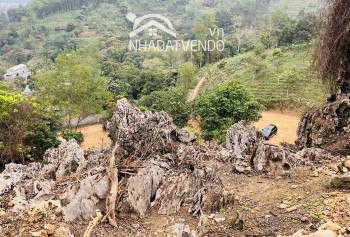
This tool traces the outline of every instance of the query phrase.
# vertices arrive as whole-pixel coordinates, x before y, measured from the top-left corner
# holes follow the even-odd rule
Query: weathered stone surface
[[[307,162],[312,162],[317,161],[328,160],[332,158],[332,155],[325,151],[325,150],[312,147],[314,148],[305,148],[302,150],[296,153],[296,157],[298,161]]]
[[[232,126],[227,133],[226,146],[228,150],[230,159],[234,164],[234,170],[241,173],[254,170],[255,171],[267,173],[273,172],[275,175],[278,171],[283,172],[289,172],[294,165],[295,161],[295,155],[287,149],[266,144],[264,142],[262,133],[254,127],[250,127],[245,125],[243,121]]]
[[[247,168],[251,166],[251,159],[255,152],[259,143],[263,140],[263,134],[254,127],[249,127],[244,124],[244,122],[239,122],[231,127],[227,132],[226,141],[226,148],[228,149],[230,156],[230,160],[234,162],[234,169],[239,172],[245,172]]]
[[[104,176],[100,175],[95,175],[85,179],[81,181],[79,190],[73,199],[64,209],[65,221],[73,221],[79,217],[83,217],[84,219],[88,219],[92,216],[95,216],[97,209],[103,210],[103,205],[101,205],[101,199],[105,199],[109,190],[109,180],[107,175]]]
[[[121,147],[128,152],[138,154],[138,156],[146,157],[153,153],[162,152],[166,150],[171,141],[171,135],[176,133],[176,127],[173,123],[172,119],[164,112],[153,113],[148,111],[143,112],[129,104],[126,99],[117,100],[117,109],[111,120],[106,124],[111,138],[114,142],[118,142]]]
[[[333,187],[340,188],[346,188],[350,189],[350,172],[348,173],[343,174],[339,175],[336,175],[331,178],[331,184]]]
[[[350,100],[348,94],[337,94],[339,95],[334,95],[328,99],[320,109],[312,109],[303,115],[298,127],[296,144],[298,145],[299,149],[314,147],[329,147],[342,142],[342,139],[338,139],[342,136],[349,137],[350,121]]]
[[[34,181],[33,186],[34,194],[36,194],[36,195],[32,201],[33,202],[43,201],[52,200],[56,197],[55,196],[52,192],[56,187],[56,182],[52,180],[46,180],[42,181]]]
[[[30,179],[36,176],[39,171],[40,171],[41,165],[38,163],[31,163],[28,165],[24,165],[11,163],[6,165],[5,164],[5,169],[0,175],[0,195],[1,195],[11,190],[12,186],[26,179]]]
[[[194,215],[218,211],[233,200],[233,194],[229,193],[224,193],[223,187],[217,175],[217,170],[214,168],[205,168],[203,169],[196,169],[190,173],[183,173],[179,175],[176,175],[167,179],[157,192],[155,202],[151,205],[158,205],[159,209],[158,213],[164,215],[169,215],[178,212],[184,204],[191,205],[189,211]]]
[[[190,142],[194,139],[194,135],[192,135],[188,132],[180,131],[178,133],[172,119],[168,114],[162,111],[162,112],[153,113],[148,111],[143,112],[129,104],[126,99],[117,100],[117,109],[111,120],[107,123],[107,127],[110,136],[113,142],[118,142],[121,147],[129,153],[142,159],[151,155],[161,153],[163,154],[172,151],[172,145],[175,141],[184,142]]]
[[[285,171],[287,172],[291,170],[294,165],[295,158],[294,154],[280,147],[265,144],[262,142],[260,142],[253,158],[252,163],[255,171],[268,173],[273,172]]]
[[[54,169],[56,168],[55,172],[56,180],[60,180],[67,176],[71,175],[73,173],[80,173],[85,167],[86,169],[87,162],[84,156],[84,151],[75,140],[71,140],[63,143],[57,148],[50,149],[44,153],[44,162],[48,165],[43,169],[46,170]]]
[[[193,134],[184,129],[179,129],[181,130],[177,131],[177,136],[180,141],[184,143],[191,143],[193,142],[198,138]]]
[[[164,171],[160,167],[156,165],[149,165],[148,167],[141,169],[135,177],[129,178],[128,183],[128,196],[127,200],[129,204],[133,209],[137,213],[142,217],[144,216],[146,211],[151,204],[151,201],[155,198],[156,192],[162,180],[163,174],[164,176]]]

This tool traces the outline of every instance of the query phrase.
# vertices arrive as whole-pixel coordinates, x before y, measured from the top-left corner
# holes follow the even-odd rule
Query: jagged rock
[[[193,142],[198,138],[193,134],[184,129],[179,129],[181,130],[177,131],[177,136],[180,141],[184,143],[191,143]]]
[[[114,143],[118,142],[121,147],[129,153],[142,159],[159,153],[164,154],[172,150],[172,144],[175,141],[189,142],[194,139],[194,135],[192,135],[188,132],[180,131],[178,133],[171,117],[165,112],[159,112],[153,113],[148,111],[143,112],[129,104],[126,99],[117,100],[117,109],[111,120],[107,122],[107,127],[110,136]]]
[[[251,159],[255,152],[259,143],[263,140],[263,134],[254,127],[247,127],[243,122],[239,122],[234,125],[227,131],[226,142],[226,146],[229,152],[231,161],[234,161],[234,169],[239,172],[245,172],[247,168],[251,166]]]
[[[338,94],[330,97],[324,104],[322,108],[318,109],[312,109],[303,115],[298,127],[296,144],[300,149],[314,147],[327,147],[334,146],[341,143],[343,139],[338,139],[342,136],[349,137],[350,119],[350,103],[349,94]],[[340,144],[339,150],[342,146]]]
[[[14,212],[20,213],[27,209],[28,205],[28,203],[26,199],[25,190],[19,187],[14,187],[15,197],[10,201],[9,206],[13,207],[12,210]]]
[[[349,188],[350,190],[350,173],[344,173],[346,174],[336,175],[331,178],[331,182],[330,182],[333,187],[338,188]]]
[[[296,153],[296,158],[300,161],[306,162],[309,161],[311,162],[325,160],[330,160],[333,156],[324,150],[322,149],[316,148],[312,147],[314,148],[306,148]]]
[[[104,202],[106,197],[109,190],[109,179],[107,175],[104,176],[100,175],[95,175],[85,179],[81,181],[79,190],[73,199],[64,209],[65,221],[73,221],[79,217],[83,217],[84,219],[88,219],[92,216],[95,216],[97,209],[104,210]]]
[[[55,198],[55,196],[52,192],[52,190],[54,190],[56,186],[56,182],[52,180],[45,180],[43,181],[34,181],[33,185],[34,193],[36,195],[32,201],[33,202],[44,201],[51,200]]]
[[[80,145],[73,139],[63,143],[57,148],[50,149],[44,153],[44,162],[48,165],[43,169],[46,171],[55,170],[55,175],[57,180],[60,180],[67,176],[71,175],[73,173],[80,173],[85,167],[86,169],[87,162],[84,156],[84,151]]]
[[[270,145],[265,144],[261,141],[257,149],[254,157],[252,161],[255,171],[269,173],[267,172],[271,172],[286,171],[286,172],[290,171],[294,164],[295,157],[294,154],[282,148]]]
[[[129,204],[133,209],[135,211],[142,217],[144,216],[146,211],[151,204],[151,201],[155,198],[156,192],[162,180],[164,173],[163,169],[156,165],[149,165],[148,167],[141,169],[135,177],[129,178],[128,183],[128,196],[127,200]]]
[[[148,111],[143,112],[129,104],[126,99],[117,100],[117,109],[111,120],[106,124],[111,138],[114,142],[118,142],[123,149],[130,153],[135,153],[142,158],[148,156],[153,153],[164,152],[171,141],[171,135],[176,133],[176,127],[173,123],[172,119],[164,112],[153,113]]]
[[[290,170],[294,164],[295,155],[287,149],[265,144],[264,143],[262,133],[254,127],[245,126],[244,122],[239,122],[230,128],[227,133],[226,146],[229,153],[230,159],[234,164],[234,170],[242,173],[248,171],[253,170],[266,173],[280,171],[285,172]]]
[[[168,178],[157,192],[155,202],[151,205],[159,205],[159,209],[158,213],[164,215],[169,215],[178,212],[182,206],[186,204],[191,205],[189,212],[194,215],[218,211],[233,200],[233,194],[229,193],[224,193],[223,187],[217,175],[217,170],[214,168],[205,168],[203,169],[196,169],[191,173],[183,173],[179,175]]]
[[[5,164],[5,169],[0,175],[0,195],[1,195],[11,190],[12,186],[20,182],[25,179],[30,179],[36,176],[38,172],[39,172],[41,167],[39,163],[31,163],[28,165],[24,165],[11,163],[6,165]]]

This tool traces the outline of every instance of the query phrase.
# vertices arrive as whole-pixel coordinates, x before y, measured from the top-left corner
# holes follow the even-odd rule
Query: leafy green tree
[[[143,96],[137,104],[144,107],[152,111],[164,111],[168,113],[172,117],[174,122],[177,126],[182,127],[186,125],[189,119],[191,111],[190,106],[187,102],[181,91],[176,88],[172,88],[168,90],[156,91],[147,96]]]
[[[24,163],[35,160],[40,160],[43,154],[48,148],[57,146],[59,142],[57,139],[57,133],[61,127],[61,123],[53,111],[47,109],[47,107],[39,103],[35,99],[23,97],[21,94],[10,91],[2,87],[0,90],[0,166],[2,167],[7,163],[11,162],[20,163]]]
[[[106,78],[100,76],[98,68],[95,65],[90,59],[83,57],[75,51],[74,53],[66,54],[59,56],[56,61],[54,68],[47,71],[38,77],[36,85],[38,89],[40,97],[48,102],[54,108],[59,110],[62,116],[70,128],[78,127],[81,121],[87,117],[92,115],[103,114],[103,106],[108,99],[109,95],[107,88],[108,82]],[[74,118],[78,120],[75,125],[72,123]]]
[[[207,94],[197,98],[194,103],[194,115],[200,118],[200,125],[202,130],[203,138],[209,141],[215,139],[224,142],[226,131],[230,126],[242,120],[248,122],[257,121],[261,116],[259,113],[263,108],[242,85],[236,84],[227,84],[222,86],[221,86]]]

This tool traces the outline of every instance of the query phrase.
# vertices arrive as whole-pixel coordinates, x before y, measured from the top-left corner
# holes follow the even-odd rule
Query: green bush
[[[29,161],[34,161],[41,160],[44,152],[49,148],[59,145],[59,141],[57,139],[57,133],[61,127],[61,122],[55,113],[47,109],[47,106],[40,104],[33,98],[27,98],[18,93],[12,92],[5,89],[0,89],[0,158],[1,156],[0,165],[2,169],[5,164],[12,162],[17,163],[25,163]]]
[[[172,88],[165,91],[157,91],[150,94],[141,98],[138,104],[139,106],[144,107],[152,111],[164,111],[168,113],[172,118],[174,122],[177,126],[182,127],[186,125],[188,121],[191,112],[190,105],[187,103],[186,98],[179,89]]]
[[[256,101],[254,99],[248,91],[241,85],[232,83],[221,86],[205,95],[202,96],[196,99],[194,103],[194,115],[200,117],[200,123],[203,139],[209,141],[214,139],[220,141],[224,141],[227,129],[234,124],[242,120],[249,122],[256,121],[261,118],[260,112],[264,107]]]
[[[273,56],[276,57],[281,58],[279,57],[283,57],[283,53],[281,49],[280,48],[276,48],[273,52]]]
[[[69,140],[74,139],[76,140],[78,144],[82,144],[84,141],[84,135],[80,132],[72,130],[64,130],[62,133],[63,138],[68,141]]]

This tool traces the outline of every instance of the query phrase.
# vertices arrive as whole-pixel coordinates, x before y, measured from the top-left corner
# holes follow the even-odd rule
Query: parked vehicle
[[[263,134],[265,140],[269,140],[271,138],[275,135],[277,134],[278,129],[276,125],[271,124],[269,125],[262,130]]]

